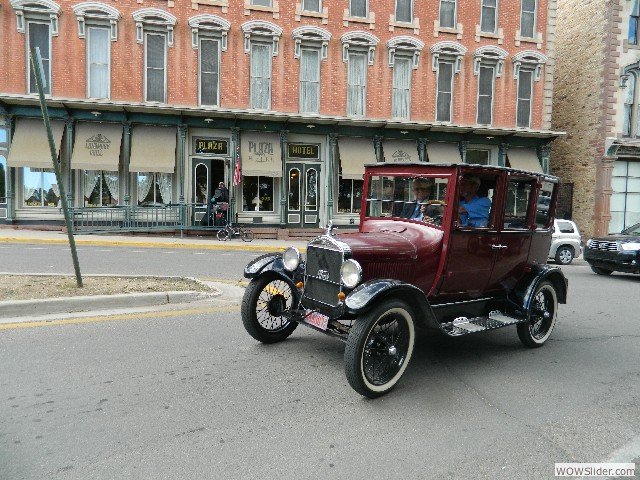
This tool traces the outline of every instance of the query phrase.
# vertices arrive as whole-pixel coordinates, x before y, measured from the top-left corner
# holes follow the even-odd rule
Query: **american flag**
[[[234,176],[233,181],[233,186],[237,186],[240,182],[241,176],[241,167],[240,148],[236,146],[236,163]]]

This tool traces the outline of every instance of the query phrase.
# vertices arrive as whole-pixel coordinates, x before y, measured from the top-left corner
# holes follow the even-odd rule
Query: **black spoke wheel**
[[[590,265],[591,270],[595,273],[599,275],[607,276],[612,274],[612,270],[610,270]]]
[[[253,338],[263,343],[275,343],[285,339],[297,328],[297,322],[288,320],[287,313],[291,311],[294,304],[295,298],[293,287],[286,281],[274,273],[267,273],[251,280],[245,292],[241,307],[241,315],[244,327]]]
[[[229,239],[229,231],[225,228],[226,229],[222,229],[217,232],[217,239],[220,241],[225,241]]]
[[[565,265],[571,264],[574,258],[574,251],[572,247],[564,245],[558,248],[556,252],[555,259],[556,263],[560,264]]]
[[[397,383],[405,371],[412,355],[415,342],[415,328],[410,308],[404,302],[397,300],[385,300],[357,320],[352,327],[348,337],[344,355],[346,377],[352,388],[362,395],[373,398],[383,395],[392,389]]]
[[[254,239],[254,235],[253,231],[249,230],[243,230],[242,235],[242,240],[245,242],[250,242]]]
[[[543,281],[535,290],[530,308],[529,317],[529,321],[517,325],[517,329],[518,335],[523,344],[531,348],[541,347],[547,340],[551,334],[556,322],[558,305],[557,294],[554,286],[551,282]]]

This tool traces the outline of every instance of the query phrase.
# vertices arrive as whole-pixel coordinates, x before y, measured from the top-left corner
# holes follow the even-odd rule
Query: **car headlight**
[[[633,251],[640,250],[640,243],[638,242],[630,242],[626,243],[621,243],[620,246],[623,251]]]
[[[362,269],[358,262],[352,259],[349,259],[344,262],[341,267],[340,273],[343,284],[348,287],[351,288],[355,287],[361,281],[362,277]]]
[[[284,267],[288,270],[292,272],[296,270],[300,263],[301,258],[300,253],[297,248],[293,247],[289,247],[283,254],[282,259],[283,259]]]

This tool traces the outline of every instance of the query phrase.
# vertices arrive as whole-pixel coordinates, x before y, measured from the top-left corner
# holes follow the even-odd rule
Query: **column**
[[[178,126],[177,164],[179,183],[179,203],[184,205],[185,201],[184,190],[185,192],[185,172],[187,167],[186,164],[186,157],[185,153],[187,149],[187,125],[182,124]]]
[[[287,192],[286,192],[288,180],[286,168],[286,159],[288,148],[288,130],[281,130],[280,134],[281,152],[281,156],[282,178],[280,192],[280,228],[286,228],[286,208]]]
[[[425,137],[423,137],[418,139],[417,144],[418,153],[420,162],[426,162],[428,161],[426,149],[428,143],[428,139]]]
[[[74,204],[74,186],[73,171],[71,167],[71,159],[73,147],[73,135],[74,131],[73,126],[74,122],[72,118],[68,117],[65,120],[66,145],[65,150],[65,155],[61,157],[61,170],[63,173],[63,178],[66,171],[67,175],[67,186],[66,190],[67,196],[67,202],[68,208],[73,208]]]
[[[384,138],[380,135],[376,135],[374,138],[374,149],[377,163],[378,162],[384,162],[384,157],[382,143]]]
[[[229,208],[228,217],[229,221],[235,221],[236,205],[236,193],[242,179],[238,179],[238,184],[234,184],[235,173],[237,166],[237,162],[241,162],[239,151],[240,153],[240,142],[239,135],[240,129],[237,127],[231,127],[231,149],[233,157],[231,161],[232,170],[233,174],[229,194]]]
[[[469,141],[464,140],[459,142],[459,149],[462,161],[462,163],[467,163],[466,160],[466,155],[468,147]]]
[[[502,166],[502,167],[506,166],[507,152],[509,147],[509,143],[500,143],[498,149],[498,166]]]
[[[334,172],[338,171],[336,163],[337,161],[337,146],[338,134],[334,133],[329,133],[329,144],[327,164],[327,224],[333,219],[334,196]]]
[[[536,149],[539,161],[541,165],[543,172],[547,174],[550,172],[550,164],[551,144],[546,144],[537,147]]]
[[[7,167],[6,187],[6,196],[7,208],[6,223],[9,224],[14,223],[15,219],[15,177],[14,172],[15,168]],[[14,124],[12,115],[5,115],[0,118],[0,126],[4,126],[7,130],[7,142],[8,150],[10,150]]]
[[[129,206],[131,202],[130,181],[130,176],[129,167],[131,151],[131,130],[132,126],[130,122],[123,122],[123,146],[122,151],[123,173],[123,183],[121,189],[124,195],[124,205]]]

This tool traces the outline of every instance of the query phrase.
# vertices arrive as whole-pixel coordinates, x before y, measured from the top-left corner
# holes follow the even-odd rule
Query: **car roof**
[[[412,167],[423,168],[427,167],[431,169],[446,169],[448,170],[452,168],[470,170],[477,170],[479,174],[485,171],[493,171],[497,170],[537,177],[555,183],[559,183],[559,178],[551,175],[539,172],[535,172],[519,169],[514,169],[509,167],[488,165],[490,166],[461,163],[433,163],[425,162],[391,163],[381,162],[379,163],[369,163],[365,164],[365,168],[376,169],[391,169],[391,170],[408,167]]]

